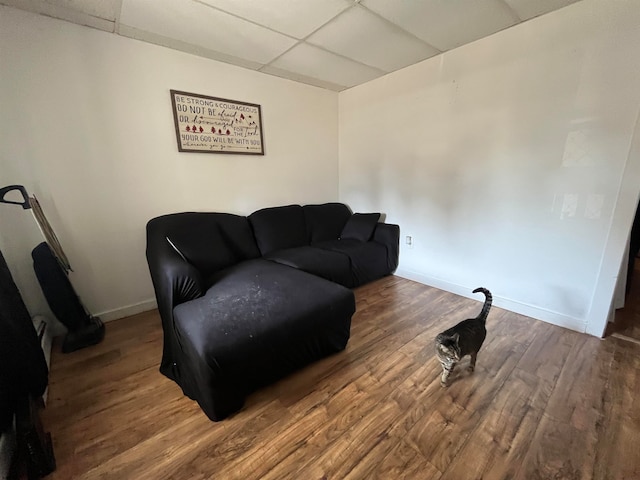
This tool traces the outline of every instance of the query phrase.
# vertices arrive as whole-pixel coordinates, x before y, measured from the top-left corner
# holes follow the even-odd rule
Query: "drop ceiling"
[[[332,90],[339,91],[355,86],[568,5],[580,0],[0,0],[3,4],[216,60]]]

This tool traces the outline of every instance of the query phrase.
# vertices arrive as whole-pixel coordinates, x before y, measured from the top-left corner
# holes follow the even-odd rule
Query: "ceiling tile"
[[[354,3],[347,0],[217,0],[196,0],[210,5],[230,13],[300,39],[304,38]]]
[[[374,69],[307,44],[302,43],[296,46],[268,66],[310,77],[316,78],[326,82],[349,87],[374,79],[384,74],[384,72]]]
[[[361,4],[405,29],[440,50],[445,51],[473,41],[518,23],[519,20],[508,6],[500,0],[432,0],[391,2],[387,0],[362,0]]]
[[[1,0],[0,4],[11,6],[24,10],[68,21],[74,23],[110,32],[114,32],[115,21],[119,7],[119,0],[89,0],[85,1],[79,0]]]
[[[580,0],[504,0],[516,13],[523,21],[561,8]]]
[[[297,42],[291,38],[243,20],[205,5],[188,0],[123,0],[120,23],[126,26],[177,40],[186,44],[191,44],[228,55],[263,64],[268,63]]]
[[[261,73],[265,73],[298,82],[319,87],[338,92],[346,89],[347,87],[343,85],[338,85],[333,83],[320,80],[315,78],[269,66],[265,66],[259,70]]]
[[[257,70],[264,66],[265,63],[253,62],[241,57],[224,54],[218,51],[196,45],[142,30],[122,24],[119,25],[118,33],[123,36],[185,52],[194,55],[234,65],[253,70]]]
[[[114,21],[120,6],[120,0],[46,0],[45,3],[46,3],[82,12],[92,16],[109,20]]]
[[[356,6],[343,13],[308,38],[308,42],[347,57],[388,72],[416,63],[439,53],[438,51],[377,16],[366,9]]]

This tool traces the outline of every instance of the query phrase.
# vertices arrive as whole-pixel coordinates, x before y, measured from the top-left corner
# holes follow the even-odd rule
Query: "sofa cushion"
[[[359,240],[363,242],[366,242],[370,240],[372,236],[381,213],[369,213],[365,214],[359,213],[354,213],[347,221],[341,233],[340,238],[343,239],[352,239]]]
[[[299,205],[284,206],[261,209],[251,214],[248,218],[253,228],[254,233],[260,252],[264,255],[275,250],[296,247],[309,244],[307,237],[304,213],[303,208]]]
[[[346,287],[353,287],[353,279],[351,271],[351,263],[347,254],[341,252],[307,246],[293,248],[274,251],[264,256],[264,258],[281,264],[290,266],[321,277],[328,280],[338,283]]]
[[[216,406],[209,403],[220,385],[235,386],[239,389],[251,389],[327,355],[344,349],[350,335],[350,319],[355,310],[354,294],[351,290],[308,273],[262,259],[244,261],[215,274],[211,286],[204,296],[175,307],[174,314],[175,331],[191,369],[202,373],[203,378],[197,381],[199,390],[194,395],[209,417],[217,417]]]
[[[307,229],[308,236],[311,243],[316,242],[338,239],[347,221],[351,216],[351,212],[345,204],[339,203],[326,203],[319,205],[307,205],[303,206]]]
[[[387,246],[373,241],[367,242],[351,239],[342,239],[333,241],[321,242],[312,246],[336,252],[340,252],[345,254],[350,258],[354,287],[359,286],[384,276],[390,273],[387,260]]]
[[[209,213],[187,212],[178,214],[171,214],[156,218],[149,222],[148,227],[149,235],[176,250],[182,258],[195,267],[205,277],[217,270],[222,269],[246,259],[256,258],[260,255],[248,221],[246,217],[224,213]]]

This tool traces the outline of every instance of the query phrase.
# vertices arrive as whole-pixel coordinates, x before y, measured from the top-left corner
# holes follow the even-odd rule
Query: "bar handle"
[[[12,185],[0,188],[0,203],[4,203],[11,204],[21,205],[23,209],[29,209],[31,208],[27,192],[24,186],[20,185]],[[8,200],[4,198],[9,192],[16,191],[14,190],[18,190],[21,194],[23,198],[23,202],[17,201]]]

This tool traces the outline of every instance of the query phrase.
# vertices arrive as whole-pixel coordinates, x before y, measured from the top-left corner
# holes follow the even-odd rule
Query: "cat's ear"
[[[459,333],[454,333],[451,337],[454,343],[457,345],[459,341],[459,337],[460,337]]]

